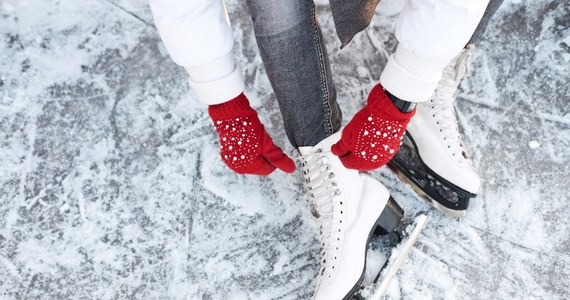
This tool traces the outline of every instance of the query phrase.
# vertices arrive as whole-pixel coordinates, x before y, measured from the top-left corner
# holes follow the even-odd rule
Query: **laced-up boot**
[[[393,232],[401,222],[403,211],[391,197],[387,189],[379,182],[369,176],[344,167],[339,158],[330,152],[331,146],[339,140],[340,132],[329,137],[313,147],[300,147],[302,167],[306,187],[317,212],[320,231],[321,253],[321,265],[318,280],[317,289],[313,299],[320,300],[350,299],[359,289],[364,275],[365,261],[368,241],[371,234],[378,228],[381,233]]]
[[[430,101],[418,104],[415,117],[410,122],[407,131],[414,143],[421,159],[432,175],[447,188],[459,194],[458,199],[465,200],[461,203],[456,200],[444,199],[435,199],[439,203],[433,203],[437,208],[453,216],[461,216],[467,208],[469,198],[476,196],[480,187],[480,179],[473,169],[470,161],[461,140],[453,105],[454,101],[454,95],[461,81],[469,72],[469,59],[474,50],[474,45],[469,45],[444,69],[441,81],[434,95]]]

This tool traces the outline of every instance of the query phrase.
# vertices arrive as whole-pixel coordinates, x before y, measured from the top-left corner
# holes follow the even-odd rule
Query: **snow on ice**
[[[72,1],[68,0],[0,0],[0,231],[0,299],[309,299],[314,289],[318,265],[317,230],[300,174],[289,175],[277,172],[268,177],[241,176],[231,173],[218,156],[215,131],[204,109],[189,89],[183,68],[173,65],[160,41],[145,0]],[[491,24],[473,59],[472,76],[461,85],[456,104],[464,143],[484,182],[480,196],[473,200],[467,216],[460,220],[446,218],[433,209],[385,168],[371,173],[389,188],[409,217],[426,211],[431,220],[387,292],[390,299],[570,299],[570,247],[569,202],[570,120],[568,116],[570,37],[569,2],[549,0],[506,0]],[[346,122],[360,108],[396,45],[392,26],[403,1],[382,1],[370,26],[341,51],[336,40],[327,1],[318,0],[318,9]],[[235,30],[236,55],[247,82],[247,92],[271,135],[290,155],[296,155],[282,129],[279,111],[258,54],[244,1],[228,0],[227,4]]]

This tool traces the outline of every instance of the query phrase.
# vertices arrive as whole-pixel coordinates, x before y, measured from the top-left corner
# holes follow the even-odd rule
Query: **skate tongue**
[[[306,146],[308,147],[299,147],[298,150],[300,153],[300,154],[304,156],[304,155],[308,155],[311,151],[313,148],[314,147],[310,147]]]
[[[330,151],[332,145],[336,143],[340,139],[342,130],[339,130],[339,131],[319,142],[317,145],[313,146],[307,146],[299,147],[298,150],[299,151],[301,155],[307,155],[311,153],[315,149],[321,149],[324,151]]]

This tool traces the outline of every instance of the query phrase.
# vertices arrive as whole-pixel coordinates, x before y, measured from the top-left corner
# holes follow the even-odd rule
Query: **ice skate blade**
[[[451,218],[460,218],[465,216],[465,210],[454,210],[444,206],[435,200],[431,197],[414,182],[406,176],[406,174],[395,167],[389,168],[405,183],[409,184],[412,188],[419,196],[423,198],[433,207],[437,210]]]
[[[465,216],[465,210],[453,210],[442,205],[436,201],[435,201],[428,196],[427,195],[423,198],[427,198],[428,202],[436,209],[446,215],[453,218],[461,218]]]
[[[470,199],[476,197],[476,194],[463,189],[442,177],[427,166],[423,161],[419,155],[418,149],[412,137],[407,133],[404,139],[399,152],[396,155],[388,164],[391,170],[400,178],[405,182],[411,185],[418,194],[430,202],[439,211],[451,217],[457,218],[463,216],[469,205]]]
[[[380,273],[377,283],[371,287],[367,287],[363,293],[357,295],[357,299],[380,300],[387,290],[393,278],[396,274],[409,254],[423,229],[426,226],[428,219],[427,215],[421,214],[414,219],[414,220],[405,230],[406,235],[400,244],[391,251],[391,255],[386,264]]]

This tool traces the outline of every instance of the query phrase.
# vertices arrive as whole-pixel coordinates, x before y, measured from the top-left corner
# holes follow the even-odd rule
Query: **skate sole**
[[[430,198],[428,201],[434,208],[448,216],[454,218],[461,218],[465,216],[466,212],[465,210],[454,210],[446,207],[442,205],[438,202]],[[430,197],[428,196],[426,195],[426,197]]]
[[[373,294],[367,300],[380,300],[386,292],[392,280],[401,267],[403,263],[408,256],[422,231],[427,224],[428,218],[426,214],[421,214],[414,219],[411,231],[407,237],[406,237],[404,242],[394,249],[393,249],[387,264],[380,273],[381,279],[373,289]]]

